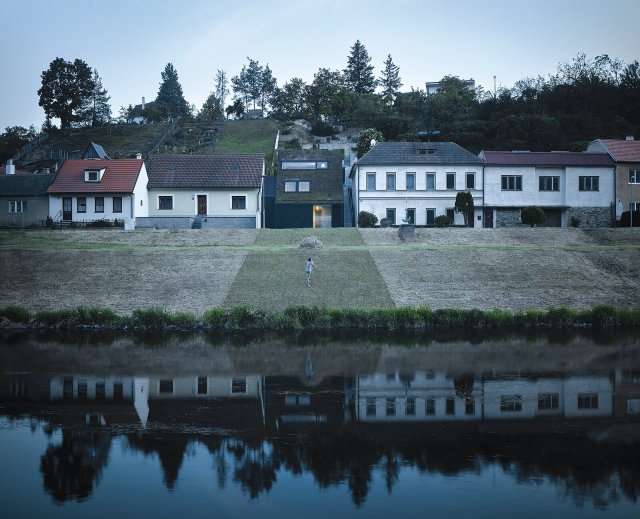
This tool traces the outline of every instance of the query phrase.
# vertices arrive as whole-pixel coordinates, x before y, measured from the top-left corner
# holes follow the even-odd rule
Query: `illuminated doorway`
[[[329,205],[313,205],[313,228],[331,228],[332,219],[331,206]]]

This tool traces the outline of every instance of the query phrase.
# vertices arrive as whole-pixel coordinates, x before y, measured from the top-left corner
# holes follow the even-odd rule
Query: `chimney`
[[[627,135],[625,140],[628,141],[634,141],[634,135]]]
[[[142,97],[141,110],[143,110],[145,109],[145,98],[144,96]]]
[[[142,154],[140,153],[136,153],[136,159],[138,160],[142,160]]]
[[[15,166],[12,159],[9,159],[7,162],[5,171],[6,175],[14,175],[15,173]]]

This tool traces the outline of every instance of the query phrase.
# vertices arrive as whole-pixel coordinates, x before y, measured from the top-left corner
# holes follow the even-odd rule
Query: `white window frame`
[[[427,172],[425,177],[426,181],[425,185],[427,191],[435,191],[436,189],[436,173],[434,172]],[[433,178],[433,187],[429,187],[429,177],[432,176]]]
[[[628,183],[631,184],[640,184],[640,169],[629,169],[629,178]]]
[[[77,197],[76,202],[76,212],[79,213],[86,213],[87,209],[87,197]],[[84,200],[84,202],[83,206],[81,206],[80,201],[80,200]],[[84,207],[84,209],[81,209],[81,207]]]
[[[10,201],[9,202],[9,213],[15,214],[19,213],[23,213],[27,212],[27,201],[23,200],[12,200]]]
[[[599,192],[599,176],[595,175],[591,176],[587,175],[585,176],[579,176],[579,180],[578,187],[579,192]],[[598,179],[596,181],[597,184],[594,190],[594,179]]]
[[[376,173],[370,172],[366,172],[366,177],[365,190],[370,191],[375,191],[377,188],[377,177]],[[372,177],[373,179],[373,186],[372,189],[369,185],[369,181]]]
[[[94,197],[94,212],[97,214],[104,214],[105,210],[105,197],[103,196],[98,196]],[[98,210],[98,200],[101,199],[102,201],[102,210]]]
[[[522,175],[501,175],[501,191],[522,191]],[[506,180],[507,187],[504,186]],[[513,186],[509,185],[513,183]],[[518,184],[521,186],[518,188]]]
[[[544,192],[560,192],[560,177],[556,175],[541,175],[539,178],[539,191]],[[550,188],[548,187],[550,182]]]
[[[119,196],[115,196],[113,197],[112,198],[112,211],[114,214],[117,213],[122,213],[123,211],[123,197]],[[120,202],[120,206],[119,211],[116,207],[115,202],[117,200],[121,201]]]
[[[174,210],[175,206],[174,201],[174,195],[172,194],[158,194],[157,197],[156,209],[159,210],[166,211],[170,211]],[[171,200],[171,207],[169,208],[161,208],[160,205],[160,199],[162,198],[170,198]]]
[[[230,195],[230,208],[233,210],[246,210],[247,206],[247,195]],[[240,208],[241,207],[233,207],[233,202],[234,198],[240,199],[244,199],[244,207]]]
[[[308,180],[304,180],[302,181],[298,181],[298,192],[303,192],[307,193],[310,192],[310,181]]]
[[[416,173],[414,172],[407,172],[406,174],[405,189],[409,191],[415,191],[416,189]],[[409,178],[412,177],[413,179],[413,187],[409,187]]]

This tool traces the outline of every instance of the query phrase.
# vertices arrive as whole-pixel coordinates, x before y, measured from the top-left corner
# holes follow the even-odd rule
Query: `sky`
[[[637,24],[640,19],[640,0],[481,0],[339,0],[106,0],[0,0],[1,39],[0,66],[0,131],[9,126],[41,126],[46,116],[37,102],[42,73],[57,56],[71,62],[78,57],[97,70],[111,98],[112,114],[117,117],[120,107],[140,103],[143,95],[148,102],[156,98],[165,64],[174,64],[187,101],[199,108],[214,87],[216,70],[223,70],[231,77],[237,75],[250,58],[270,67],[280,86],[297,76],[309,84],[320,67],[343,71],[352,45],[359,39],[369,53],[376,77],[380,76],[384,61],[389,53],[399,69],[404,91],[425,87],[425,82],[437,81],[447,74],[475,80],[477,84],[493,92],[495,75],[497,87],[511,88],[518,79],[554,74],[560,62],[570,62],[579,52],[593,58],[604,53],[628,63],[640,59]]]

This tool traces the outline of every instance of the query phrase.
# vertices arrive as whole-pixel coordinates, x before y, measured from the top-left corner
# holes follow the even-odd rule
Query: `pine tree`
[[[177,71],[171,63],[168,63],[161,74],[162,80],[156,100],[156,107],[161,119],[168,120],[181,116],[188,116],[190,113],[190,107],[184,97],[181,85],[179,83]]]
[[[86,125],[94,127],[109,124],[111,121],[111,107],[109,103],[110,98],[107,94],[107,90],[103,87],[101,78],[96,69],[93,69],[93,77],[94,87],[92,93],[86,100],[82,107],[78,112],[79,120]]]
[[[399,67],[394,64],[390,53],[384,63],[384,68],[382,72],[382,75],[379,79],[378,83],[382,88],[381,96],[387,106],[391,106],[395,100],[399,92],[399,89],[402,85],[399,75]]]
[[[204,103],[197,117],[198,121],[214,121],[219,120],[224,118],[224,112],[221,104],[215,92],[212,92],[208,97]]]
[[[262,72],[261,91],[261,109],[264,115],[265,108],[268,101],[274,94],[277,88],[277,80],[273,76],[271,70],[267,64]]]
[[[373,93],[376,82],[373,73],[373,66],[370,64],[371,60],[365,47],[357,40],[351,49],[351,53],[348,59],[347,68],[344,70],[346,83],[355,93]]]

